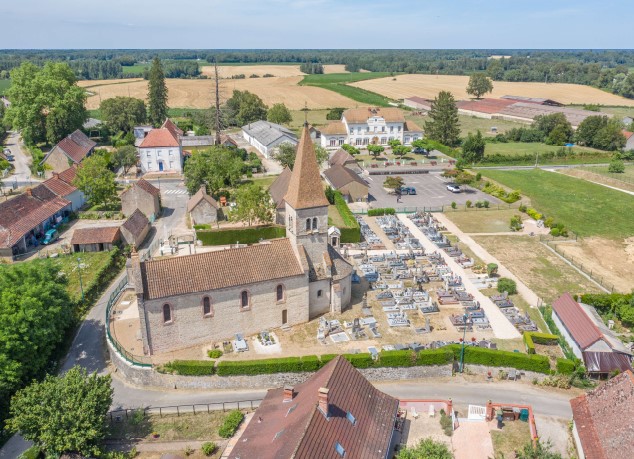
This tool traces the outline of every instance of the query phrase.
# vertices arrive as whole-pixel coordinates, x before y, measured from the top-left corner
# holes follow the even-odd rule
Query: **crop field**
[[[301,76],[306,75],[300,69],[299,64],[266,64],[264,65],[254,64],[248,65],[218,65],[220,78],[230,78],[235,75],[243,74],[248,78],[252,73],[261,77],[267,73],[276,77],[280,77]],[[347,73],[344,65],[324,65],[324,74],[341,73]],[[209,65],[201,67],[201,72],[205,75],[214,76],[214,67]]]
[[[442,90],[451,91],[458,100],[470,98],[466,91],[469,77],[465,76],[410,74],[350,83],[351,86],[374,92],[393,99],[402,99],[412,96],[416,96],[433,99]],[[587,86],[571,84],[546,83],[502,82],[493,81],[494,91],[486,97],[500,97],[506,95],[547,98],[553,99],[565,104],[587,104],[585,103],[634,107],[634,100],[621,97]]]
[[[377,106],[388,106],[390,101],[389,99],[376,92],[369,90],[349,85],[350,83],[385,77],[392,74],[388,72],[362,72],[358,73],[346,73],[313,75],[306,75],[300,84],[307,86],[314,86],[333,91],[363,104]]]

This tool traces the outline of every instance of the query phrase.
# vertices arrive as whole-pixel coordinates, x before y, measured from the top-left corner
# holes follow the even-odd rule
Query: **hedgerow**
[[[237,430],[244,418],[244,414],[238,410],[234,410],[229,412],[219,430],[219,435],[223,438],[229,438],[233,436]]]
[[[464,350],[464,362],[466,363],[489,366],[505,367],[509,367],[521,370],[537,372],[546,374],[550,373],[550,363],[547,356],[532,354],[533,355],[477,347],[471,346],[466,346]],[[447,346],[453,351],[456,360],[460,360],[461,348],[460,344]]]
[[[526,332],[526,330],[523,334],[523,338],[526,348],[528,354],[535,354],[535,343],[540,344],[546,344],[546,345],[558,343],[558,336],[551,334],[535,332]]]
[[[187,376],[204,376],[213,375],[215,371],[215,361],[189,360],[174,360],[163,365],[162,370],[169,373]]]

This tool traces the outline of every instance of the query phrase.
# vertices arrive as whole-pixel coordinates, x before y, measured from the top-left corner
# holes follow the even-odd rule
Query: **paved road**
[[[12,174],[2,179],[2,181],[5,187],[10,187],[13,183],[17,183],[18,188],[32,183],[31,178],[30,164],[31,160],[30,156],[27,156],[21,147],[19,141],[20,137],[18,132],[10,131],[6,139],[4,148],[9,148],[16,161],[12,163],[15,169]]]

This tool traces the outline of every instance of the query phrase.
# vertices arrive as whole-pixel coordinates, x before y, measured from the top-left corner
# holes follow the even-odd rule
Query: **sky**
[[[445,49],[449,48],[492,49],[536,49],[540,48],[577,49],[634,48],[634,38],[631,27],[634,10],[634,0],[176,0],[0,0],[0,49],[91,49],[95,48],[118,49],[329,49]]]

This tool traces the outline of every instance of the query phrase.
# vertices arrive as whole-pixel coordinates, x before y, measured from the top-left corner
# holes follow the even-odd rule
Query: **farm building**
[[[579,459],[624,459],[632,457],[632,448],[634,444],[634,429],[632,429],[632,419],[634,419],[634,374],[628,370],[605,382],[598,387],[569,401],[572,409],[573,423],[572,431]]]
[[[353,146],[362,147],[371,144],[387,145],[390,140],[398,140],[405,145],[409,145],[414,141],[423,137],[423,130],[413,122],[405,120],[402,110],[392,107],[369,107],[344,110],[340,121],[331,122],[322,129],[321,143],[322,147],[329,148],[339,147],[345,143]]]
[[[625,151],[634,150],[634,133],[627,131],[623,131],[626,140],[626,144],[624,148]]]
[[[220,136],[220,145],[226,147],[232,147],[237,148],[238,144],[231,136],[224,134]]]
[[[63,139],[48,152],[40,164],[46,166],[46,176],[51,177],[53,172],[62,172],[69,168],[69,166],[80,164],[83,159],[91,155],[97,143],[90,139],[80,130],[76,130]]]
[[[52,177],[44,181],[42,185],[58,196],[71,202],[71,211],[78,211],[85,203],[85,197],[83,192],[76,188],[73,184],[73,182],[76,176],[77,166],[75,165],[59,173],[55,172],[52,173]]]
[[[340,149],[335,152],[331,154],[327,164],[331,167],[337,165],[346,167],[354,172],[359,174],[363,172],[363,169],[359,166],[357,162],[352,155],[343,149]]]
[[[210,135],[200,136],[195,136],[184,136],[180,137],[182,147],[207,147],[215,145],[215,137]]]
[[[122,238],[126,244],[138,247],[143,243],[150,229],[150,223],[147,217],[138,209],[133,212],[133,213],[123,224],[120,228]]]
[[[615,370],[622,371],[631,370],[632,353],[605,325],[594,308],[577,302],[568,292],[552,303],[553,321],[571,348],[576,357],[582,360],[589,374],[598,377],[605,377]]]
[[[140,143],[139,148],[139,160],[141,164],[141,169],[143,173],[152,172],[166,172],[181,173],[183,166],[183,153],[180,141],[183,132],[168,118],[160,128],[150,130]]]
[[[275,223],[283,225],[286,223],[285,212],[286,205],[284,199],[288,189],[292,172],[288,165],[269,187],[269,193],[276,206],[276,216]]]
[[[414,96],[404,99],[403,104],[408,107],[412,108],[416,110],[425,111],[427,112],[431,110],[431,106],[433,102],[433,100],[423,98]]]
[[[343,457],[374,459],[392,458],[393,452],[391,447],[399,401],[375,388],[369,381],[342,356],[337,356],[307,380],[296,386],[269,390],[234,447],[229,457],[233,459],[246,458],[307,458],[339,459]]]
[[[114,226],[112,227],[82,228],[75,230],[71,239],[71,245],[74,252],[95,252],[112,250],[116,243],[120,242],[121,236],[119,227]]]
[[[551,99],[527,97],[521,96],[506,95],[501,97],[501,99],[517,101],[518,102],[526,102],[533,103],[541,105],[554,106],[561,107],[565,105],[557,101]]]
[[[344,198],[348,203],[355,202],[368,202],[369,185],[356,173],[344,166],[339,165],[335,165],[324,171],[324,177],[327,183],[335,189],[341,192]]]
[[[122,212],[127,217],[131,216],[138,208],[150,221],[154,221],[159,214],[161,209],[160,200],[160,190],[144,179],[140,179],[127,189],[121,194]]]
[[[267,158],[273,157],[274,149],[283,143],[289,143],[295,146],[298,142],[296,135],[290,130],[278,124],[260,120],[242,127],[243,138]]]
[[[205,189],[205,185],[202,185],[198,192],[193,195],[189,200],[187,206],[187,211],[190,215],[192,225],[207,224],[215,223],[218,219],[218,204],[215,199],[207,194]]]

